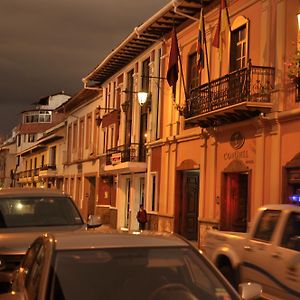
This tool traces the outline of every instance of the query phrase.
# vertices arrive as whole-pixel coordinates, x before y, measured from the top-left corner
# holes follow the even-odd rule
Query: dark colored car
[[[54,236],[48,234],[38,238],[29,249],[15,276],[12,293],[0,296],[0,299],[51,300],[79,300],[83,299],[96,300],[102,299],[107,300],[123,299],[128,300],[159,300],[178,299],[193,300],[197,299],[214,300],[220,300],[241,299],[236,292],[217,269],[195,248],[180,237],[173,235],[144,232],[123,233],[119,232],[109,232],[103,233],[95,232],[75,232],[68,234],[59,233]],[[259,295],[260,290],[255,286],[247,285],[242,287],[242,292],[246,299]]]
[[[90,225],[85,223],[73,200],[68,196],[58,191],[47,189],[27,188],[12,188],[10,189],[0,189],[0,292],[6,291],[9,287],[7,284],[12,277],[12,273],[19,265],[28,248],[35,238],[46,232],[62,232],[85,231]]]

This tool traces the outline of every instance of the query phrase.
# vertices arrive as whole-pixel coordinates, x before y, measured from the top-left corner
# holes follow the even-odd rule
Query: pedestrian
[[[145,230],[145,228],[147,221],[147,213],[143,206],[143,204],[141,204],[140,207],[139,212],[138,210],[137,216],[136,216],[139,223],[139,230]]]

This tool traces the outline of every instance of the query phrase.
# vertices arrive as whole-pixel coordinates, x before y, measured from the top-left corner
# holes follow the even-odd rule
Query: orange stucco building
[[[298,27],[296,13],[300,8],[300,1],[284,0],[233,0],[227,2],[230,27],[224,34],[224,43],[221,51],[212,45],[219,20],[220,0],[195,1],[185,0],[171,2],[137,28],[83,80],[87,89],[91,86],[91,82],[96,83],[103,91],[102,107],[114,107],[118,114],[114,110],[103,112],[103,117],[108,118],[110,114],[116,114],[102,131],[103,150],[102,155],[107,158],[101,165],[100,176],[111,179],[115,200],[113,205],[117,212],[115,223],[117,227],[137,228],[135,217],[139,204],[144,203],[149,215],[148,228],[165,231],[174,231],[200,243],[207,229],[213,226],[226,230],[246,231],[258,206],[268,203],[289,203],[292,195],[300,194],[300,162],[298,158],[300,150],[300,105],[297,82],[288,66],[295,62],[293,58],[297,50]],[[175,99],[170,86],[165,79],[167,75],[173,24],[176,29],[180,54],[178,65],[179,71]],[[197,41],[200,11],[203,6],[206,42],[204,68],[200,74],[197,68]],[[137,92],[142,89],[148,93],[148,100],[141,108],[137,102]],[[98,206],[105,205],[99,196]]]

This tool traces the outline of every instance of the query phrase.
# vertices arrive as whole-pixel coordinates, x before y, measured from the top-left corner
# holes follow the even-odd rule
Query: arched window
[[[231,31],[230,54],[230,72],[246,67],[248,59],[248,50],[249,44],[248,46],[249,28],[249,20],[242,16],[238,16],[233,22],[231,27]]]

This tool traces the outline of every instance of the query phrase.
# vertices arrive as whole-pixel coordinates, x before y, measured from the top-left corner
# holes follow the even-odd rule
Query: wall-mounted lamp
[[[138,101],[141,106],[143,106],[146,102],[148,97],[148,93],[146,92],[141,91],[139,92],[138,93]]]
[[[99,127],[101,125],[102,121],[102,119],[100,115],[100,110],[111,111],[117,110],[116,109],[116,108],[105,107],[101,107],[99,104],[96,108],[95,117],[95,121],[97,126]]]
[[[121,104],[122,110],[124,113],[127,113],[128,109],[129,109],[130,103],[127,99],[125,102]]]
[[[298,25],[298,29],[300,32],[300,13],[297,14]]]
[[[122,92],[132,94],[137,94],[138,101],[140,105],[141,106],[142,106],[146,103],[148,99],[149,93],[142,91],[137,92],[135,91],[130,91],[126,89]],[[122,107],[123,112],[127,112],[128,109],[130,104],[128,100],[127,100],[121,105]]]
[[[102,122],[102,117],[101,119],[100,115],[97,115],[95,118],[96,125],[99,127],[100,126]]]

